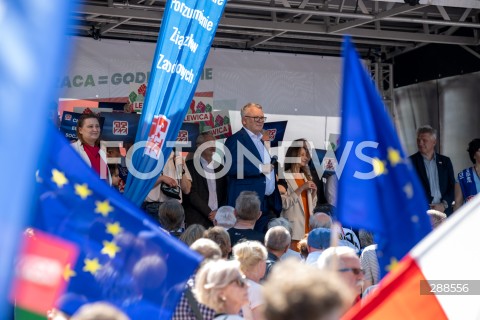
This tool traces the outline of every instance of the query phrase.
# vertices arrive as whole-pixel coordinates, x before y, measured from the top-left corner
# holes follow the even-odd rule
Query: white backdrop
[[[341,83],[341,58],[329,57],[216,49],[211,49],[203,72],[204,76],[199,82],[197,92],[214,91],[214,108],[218,110],[230,110],[234,132],[241,127],[237,110],[248,102],[256,102],[262,105],[269,121],[289,120],[285,140],[291,140],[302,137],[311,140],[316,148],[324,149],[324,143],[330,133],[339,133],[339,102]],[[107,40],[98,41],[88,38],[75,38],[74,55],[68,73],[58,80],[63,91],[62,98],[89,99],[126,97],[145,80],[150,70],[156,44],[148,43]]]

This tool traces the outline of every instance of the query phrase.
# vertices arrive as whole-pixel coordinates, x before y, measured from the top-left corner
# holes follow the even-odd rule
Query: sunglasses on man
[[[360,274],[365,275],[365,271],[363,269],[359,268],[344,268],[337,270],[340,272],[348,272],[350,271],[354,273],[354,275],[358,275]]]

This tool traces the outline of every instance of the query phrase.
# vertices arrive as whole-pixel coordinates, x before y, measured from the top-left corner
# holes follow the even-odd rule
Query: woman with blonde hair
[[[217,314],[213,320],[237,320],[244,319],[238,314],[242,306],[248,302],[248,295],[247,291],[248,285],[245,279],[245,275],[241,271],[238,261],[217,260],[208,262],[199,269],[195,278],[195,293],[198,301],[215,310]]]
[[[242,307],[244,318],[250,320],[258,320],[263,319],[261,307],[264,303],[262,293],[261,294],[262,287],[258,282],[264,277],[266,270],[266,262],[268,255],[266,248],[259,241],[245,241],[239,243],[233,247],[233,255],[235,259],[240,262],[240,269],[245,275],[249,284],[248,293],[248,304]]]

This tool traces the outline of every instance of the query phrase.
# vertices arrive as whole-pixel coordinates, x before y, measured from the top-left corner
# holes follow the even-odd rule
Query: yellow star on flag
[[[398,150],[392,148],[388,148],[388,158],[392,166],[393,167],[394,167],[399,163],[402,161],[400,154]]]
[[[110,234],[114,236],[122,232],[123,232],[123,228],[120,226],[119,222],[114,222],[116,223],[107,223],[106,226],[106,233]]]
[[[96,258],[94,259],[84,259],[84,266],[82,270],[85,272],[89,272],[93,275],[95,275],[97,271],[99,271],[102,267],[98,261],[98,259]]]
[[[393,257],[390,260],[390,264],[386,267],[389,272],[395,269],[398,265],[399,264],[397,259]]]
[[[403,188],[403,190],[407,198],[408,199],[409,199],[413,198],[414,193],[412,184],[411,183],[407,183]]]
[[[87,184],[75,184],[75,193],[83,199],[81,200],[84,200],[89,196],[93,193],[92,192],[90,189],[89,190]]]
[[[113,259],[115,256],[120,250],[120,248],[114,243],[116,242],[103,241],[103,247],[101,251],[102,254],[106,254],[107,255],[111,258]]]
[[[63,279],[64,277],[65,281],[69,281],[71,277],[76,276],[76,272],[75,271],[71,269],[71,265],[69,264],[67,264],[64,269],[63,274]]]
[[[386,171],[384,162],[377,158],[373,158],[372,164],[373,166],[374,171],[376,176],[378,176],[385,173]]]
[[[108,214],[114,210],[114,208],[109,205],[109,201],[107,200],[103,201],[96,201],[95,204],[96,205],[95,212],[100,214],[107,218]]]
[[[55,169],[53,169],[52,172],[52,181],[56,184],[58,188],[62,188],[64,185],[68,183],[68,179],[65,177],[64,173],[59,171]]]

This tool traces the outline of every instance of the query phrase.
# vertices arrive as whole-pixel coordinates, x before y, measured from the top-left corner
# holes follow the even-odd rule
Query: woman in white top
[[[99,118],[94,114],[84,114],[79,118],[76,129],[78,140],[71,145],[79,154],[86,163],[103,179],[107,181],[111,184],[111,178],[107,163],[107,157],[105,152],[100,147],[100,136],[101,132]]]
[[[262,287],[258,282],[264,277],[266,270],[266,262],[268,254],[266,249],[259,241],[246,241],[239,243],[233,247],[233,252],[234,258],[240,262],[240,268],[247,278],[249,286],[248,291],[248,304],[242,307],[243,315],[246,320],[263,320],[263,315],[260,309],[264,302],[261,291]]]

